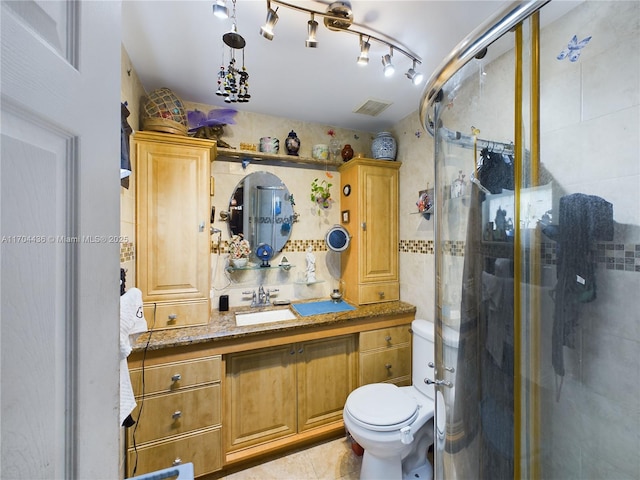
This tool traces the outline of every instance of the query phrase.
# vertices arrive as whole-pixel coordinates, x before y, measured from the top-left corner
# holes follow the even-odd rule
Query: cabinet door
[[[364,221],[360,252],[360,282],[365,283],[398,281],[398,170],[384,167],[367,165],[362,167],[360,176],[361,190],[363,197],[362,206],[363,210],[362,217]]]
[[[288,345],[243,353],[230,354],[227,359],[225,422],[226,453],[296,433],[296,351],[293,345]]]
[[[298,431],[300,432],[341,420],[343,407],[347,397],[357,386],[357,377],[355,347],[355,336],[348,335],[340,337],[306,342],[296,345],[298,353]]]
[[[210,153],[212,144],[187,138],[170,143],[155,140],[168,135],[140,133],[136,135],[137,221],[137,267],[138,286],[142,290],[144,302],[186,300],[209,300],[209,276],[210,236],[208,227],[210,212],[209,184],[210,180]]]

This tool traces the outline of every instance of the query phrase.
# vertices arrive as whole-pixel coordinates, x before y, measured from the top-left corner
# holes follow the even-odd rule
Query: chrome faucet
[[[258,306],[265,306],[270,304],[269,296],[269,292],[265,290],[262,284],[261,284],[258,289]]]
[[[251,295],[252,297],[251,307],[263,307],[271,305],[270,294],[274,292],[278,292],[278,289],[265,289],[261,284],[257,291],[249,291],[241,292],[245,295]]]

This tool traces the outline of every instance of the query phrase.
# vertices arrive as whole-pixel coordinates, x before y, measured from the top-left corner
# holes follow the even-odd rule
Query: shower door
[[[640,479],[640,353],[640,312],[635,304],[640,287],[640,60],[640,2],[585,2],[553,2],[520,22],[445,81],[424,122],[433,126],[436,174],[436,352],[435,377],[437,381],[435,479]]]
[[[435,107],[435,124],[440,125],[435,137],[436,171],[436,234],[437,316],[436,377],[452,383],[438,388],[436,435],[436,478],[456,479],[484,478],[500,479],[513,478],[514,385],[513,302],[507,297],[513,297],[514,188],[513,184],[514,104],[514,35],[509,33],[491,47],[492,59],[474,59],[452,77],[442,88],[442,99]]]

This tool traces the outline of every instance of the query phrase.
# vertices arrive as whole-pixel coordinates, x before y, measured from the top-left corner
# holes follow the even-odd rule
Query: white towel
[[[147,324],[143,312],[142,292],[136,288],[131,288],[120,297],[120,426],[136,406],[128,368],[127,359],[132,350],[132,346],[139,334],[147,331]]]

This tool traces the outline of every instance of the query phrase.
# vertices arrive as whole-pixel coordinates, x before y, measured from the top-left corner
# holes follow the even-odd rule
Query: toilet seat
[[[361,427],[376,431],[388,431],[397,430],[412,423],[418,416],[419,407],[417,401],[409,395],[405,394],[394,384],[377,383],[363,386],[353,391],[346,401],[345,408],[353,420]]]

